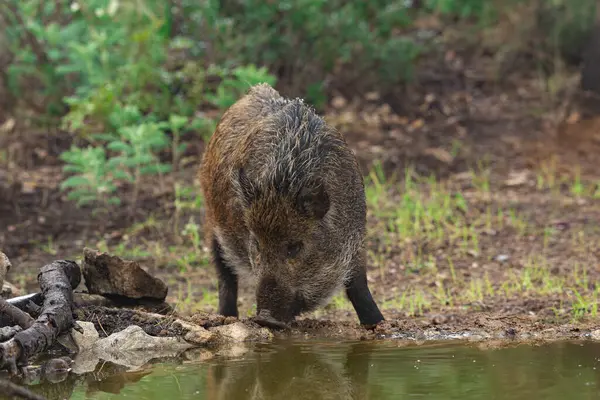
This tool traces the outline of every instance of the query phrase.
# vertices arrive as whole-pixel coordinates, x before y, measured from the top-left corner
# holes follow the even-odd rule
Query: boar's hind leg
[[[216,238],[213,238],[212,243],[212,251],[218,278],[219,304],[218,309],[218,313],[225,316],[231,316],[238,317],[237,302],[238,283],[236,274],[235,274],[230,266],[223,259],[221,247]]]
[[[358,266],[353,270],[355,271],[353,277],[346,283],[346,294],[353,306],[359,318],[361,325],[375,325],[384,320],[384,318],[374,300],[367,283],[366,270],[362,260],[356,264],[363,264]]]

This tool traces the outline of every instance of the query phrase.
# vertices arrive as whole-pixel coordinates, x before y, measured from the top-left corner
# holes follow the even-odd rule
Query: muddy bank
[[[557,325],[541,322],[533,318],[529,319],[522,316],[508,316],[491,313],[475,313],[470,315],[456,316],[438,316],[433,319],[423,319],[413,318],[388,320],[380,324],[373,330],[368,331],[361,327],[349,322],[341,322],[310,320],[299,320],[289,335],[296,338],[334,338],[340,340],[372,340],[391,339],[401,341],[444,341],[448,340],[485,341],[505,340],[509,342],[545,341],[590,339],[595,340],[600,340],[600,331],[597,324],[592,323],[564,324]],[[445,322],[440,321],[445,318]]]
[[[82,376],[95,371],[99,365],[108,362],[130,371],[140,370],[149,365],[166,360],[203,362],[214,358],[235,359],[253,351],[255,345],[282,341],[367,342],[375,344],[379,342],[393,342],[400,346],[420,345],[428,343],[459,342],[474,343],[483,348],[496,348],[524,343],[540,344],[545,342],[583,340],[600,341],[600,331],[597,324],[581,322],[577,324],[553,324],[542,322],[533,317],[511,316],[484,312],[460,316],[456,315],[438,316],[434,319],[416,318],[391,319],[379,324],[375,329],[368,329],[354,322],[345,322],[301,318],[292,323],[290,329],[271,329],[263,327],[254,322],[252,317],[239,319],[201,312],[191,316],[177,316],[175,312],[164,315],[136,310],[98,306],[87,306],[77,310],[76,315],[82,319],[78,321],[85,333],[70,332],[73,346],[71,370],[74,374]],[[68,348],[69,340],[63,337],[61,344]]]

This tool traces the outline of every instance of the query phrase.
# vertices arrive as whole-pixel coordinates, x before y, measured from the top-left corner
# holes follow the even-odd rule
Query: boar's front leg
[[[369,326],[375,325],[384,320],[384,318],[373,298],[367,283],[366,268],[363,255],[359,255],[353,262],[353,274],[346,283],[346,294],[353,306],[361,324]]]
[[[212,243],[212,253],[218,278],[219,304],[218,309],[218,313],[224,316],[229,316],[238,317],[237,301],[238,287],[238,283],[237,276],[232,269],[223,258],[223,252],[221,247],[216,238],[213,238]]]

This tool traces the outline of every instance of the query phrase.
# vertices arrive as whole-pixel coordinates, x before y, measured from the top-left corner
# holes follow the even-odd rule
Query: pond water
[[[119,374],[100,380],[98,372],[74,384],[70,399],[116,399],[127,398],[144,400],[163,399],[281,399],[285,400],[350,399],[546,399],[600,399],[600,343],[588,342],[560,342],[540,345],[522,344],[496,349],[485,348],[485,344],[447,344],[408,345],[395,342],[321,342],[279,342],[257,345],[237,359],[214,358],[201,362],[170,362],[153,365],[144,372]],[[52,399],[51,386],[46,386],[47,396]]]

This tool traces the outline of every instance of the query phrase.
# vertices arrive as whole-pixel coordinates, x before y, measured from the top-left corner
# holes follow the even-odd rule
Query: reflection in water
[[[446,399],[474,399],[487,398],[524,400],[543,399],[583,399],[600,398],[600,343],[556,343],[536,346],[524,344],[492,350],[480,350],[475,345],[454,344],[400,347],[393,343],[362,342],[353,344],[295,344],[255,354],[240,362],[226,362],[208,367],[205,398],[211,400],[238,399],[300,399],[307,400],[330,399],[394,399],[409,398]]]
[[[166,399],[171,400],[203,399],[216,400],[275,399],[290,400],[349,399],[424,399],[433,400],[460,399],[563,400],[600,398],[600,342],[579,343],[559,342],[547,344],[522,344],[509,347],[492,349],[476,344],[455,343],[449,344],[407,345],[392,341],[350,343],[320,342],[282,342],[258,345],[235,359],[221,356],[213,358],[201,357],[202,361],[185,363],[181,360],[155,365],[143,371],[125,373],[116,369],[109,373],[107,366],[85,378],[68,379],[60,384],[76,386],[71,399],[115,399],[128,398],[144,400]],[[52,399],[69,399],[68,390],[63,390],[61,396],[51,392],[56,386],[45,383],[36,388]]]
[[[94,379],[89,379],[86,394],[90,395],[90,396],[98,392],[104,392],[108,393],[119,394],[124,387],[133,383],[137,383],[145,376],[152,373],[149,369],[141,369],[143,370],[129,371],[124,371],[119,374],[109,374],[105,377],[101,378],[96,374],[94,375]],[[109,368],[120,368],[117,366],[109,365]]]
[[[284,351],[272,351],[258,352],[251,362],[211,365],[207,372],[206,400],[242,399],[310,399],[314,400],[325,399],[366,399],[370,357],[373,345],[365,343],[349,344],[342,355],[343,359],[341,363],[333,357],[327,357],[327,346],[320,345],[318,349],[300,345],[291,346]],[[339,355],[339,344],[337,347],[335,355]]]

